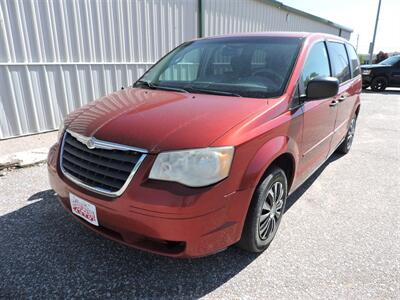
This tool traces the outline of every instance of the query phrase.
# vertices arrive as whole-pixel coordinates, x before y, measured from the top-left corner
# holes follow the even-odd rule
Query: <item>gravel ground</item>
[[[288,200],[289,208],[284,217],[276,239],[267,251],[260,255],[249,254],[234,247],[213,256],[191,260],[173,259],[149,254],[123,246],[98,236],[77,223],[61,208],[48,185],[45,165],[12,171],[0,178],[0,298],[132,298],[136,297],[157,298],[192,298],[196,297],[217,298],[316,298],[331,299],[400,298],[400,208],[399,204],[400,184],[400,125],[400,91],[378,94],[369,93],[363,94],[363,102],[354,144],[351,153],[342,157],[334,156]]]
[[[16,138],[12,138],[0,141],[0,156],[11,154],[18,152],[30,150],[40,148],[49,148],[56,141],[58,132],[56,131],[51,131],[51,132],[29,135],[21,137]]]

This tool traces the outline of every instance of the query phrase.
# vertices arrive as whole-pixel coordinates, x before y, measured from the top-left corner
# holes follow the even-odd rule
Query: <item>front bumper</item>
[[[51,186],[58,194],[59,199],[64,208],[72,214],[69,202],[69,193],[72,193],[95,205],[100,226],[94,226],[74,215],[80,221],[91,229],[109,238],[130,246],[163,255],[178,257],[196,257],[203,256],[217,252],[236,242],[240,239],[244,221],[252,192],[250,188],[236,192],[231,181],[225,180],[215,186],[195,189],[172,183],[154,181],[147,179],[148,171],[154,159],[150,154],[146,159],[123,194],[117,198],[106,198],[83,189],[63,176],[58,165],[58,143],[49,150],[48,165],[49,178]]]
[[[370,75],[362,75],[362,85],[365,86],[369,86],[371,84],[372,80],[372,76]]]

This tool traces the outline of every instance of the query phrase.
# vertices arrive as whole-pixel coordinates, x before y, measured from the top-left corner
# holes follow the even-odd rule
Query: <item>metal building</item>
[[[324,32],[342,36],[348,39],[351,33],[350,29],[271,0],[70,0],[0,0],[0,139],[57,129],[63,116],[96,98],[133,83],[139,76],[164,54],[184,41],[203,36],[240,32],[265,31],[303,31]]]

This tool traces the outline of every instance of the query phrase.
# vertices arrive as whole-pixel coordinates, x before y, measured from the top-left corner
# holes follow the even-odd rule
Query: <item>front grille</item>
[[[93,139],[92,141],[95,148],[90,149],[81,140],[89,138],[74,133],[66,132],[63,141],[61,157],[61,168],[64,174],[75,183],[88,189],[108,196],[117,196],[121,194],[133,176],[145,156],[143,152],[135,151],[133,147],[126,146]]]

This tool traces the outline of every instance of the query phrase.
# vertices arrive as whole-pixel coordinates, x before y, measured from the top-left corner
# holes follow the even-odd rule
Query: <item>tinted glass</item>
[[[328,42],[327,44],[331,62],[332,63],[333,71],[333,76],[337,78],[338,78],[339,82],[341,83],[346,81],[350,79],[351,78],[350,73],[350,68],[344,44],[336,42]]]
[[[357,55],[353,47],[352,46],[347,44],[346,46],[349,59],[351,63],[352,75],[352,77],[355,77],[360,74],[360,69],[359,60]]]
[[[322,77],[331,76],[330,73],[329,61],[326,49],[324,42],[319,42],[312,47],[308,55],[302,71],[301,79],[303,87],[302,88],[302,94],[304,94],[307,83],[312,79],[316,77]]]
[[[231,93],[246,97],[274,97],[282,94],[286,85],[302,42],[302,38],[264,37],[241,37],[237,38],[230,38],[208,39],[185,43],[174,50],[162,59],[144,75],[135,85],[150,88],[173,88],[184,89],[188,91],[205,93],[209,91]],[[150,87],[147,83],[151,83]]]
[[[169,65],[162,71],[159,77],[161,81],[189,81],[193,80],[197,77],[197,73],[199,68],[199,64],[201,56],[201,49],[191,49],[184,53],[176,62]]]
[[[379,64],[384,65],[394,65],[400,61],[400,56],[393,56],[391,57],[390,57],[386,59],[379,63]]]

